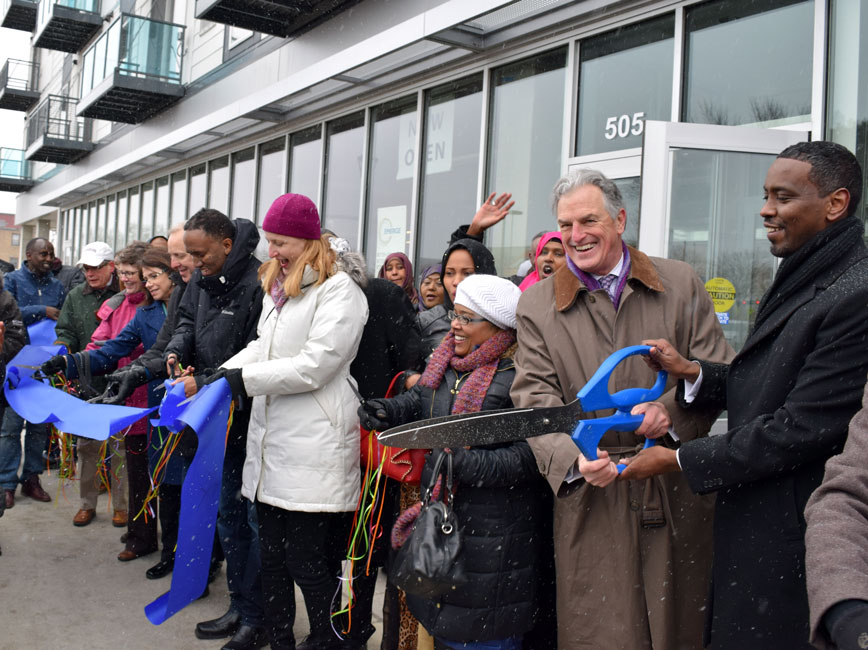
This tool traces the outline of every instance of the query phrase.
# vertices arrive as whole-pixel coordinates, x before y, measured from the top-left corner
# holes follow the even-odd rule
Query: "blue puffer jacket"
[[[12,294],[19,306],[25,327],[46,318],[46,306],[61,308],[65,298],[65,291],[61,282],[50,272],[43,276],[37,276],[26,265],[6,275],[4,279],[6,289]]]

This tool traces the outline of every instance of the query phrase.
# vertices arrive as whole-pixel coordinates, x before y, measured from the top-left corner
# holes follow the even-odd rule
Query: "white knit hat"
[[[493,275],[483,274],[473,274],[461,281],[457,287],[454,303],[470,309],[493,324],[502,329],[516,329],[516,309],[521,292],[515,284],[508,280]]]

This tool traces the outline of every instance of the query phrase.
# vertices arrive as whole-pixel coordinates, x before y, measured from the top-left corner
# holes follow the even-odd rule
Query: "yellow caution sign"
[[[714,304],[715,312],[726,312],[734,306],[735,292],[735,288],[733,284],[725,278],[719,277],[709,279],[704,285],[711,298]]]

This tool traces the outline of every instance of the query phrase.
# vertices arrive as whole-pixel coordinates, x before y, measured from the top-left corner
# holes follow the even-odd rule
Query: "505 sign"
[[[617,138],[625,138],[631,135],[641,135],[644,128],[645,112],[637,112],[630,116],[626,114],[618,116],[612,116],[607,118],[604,132],[606,140],[611,140]]]

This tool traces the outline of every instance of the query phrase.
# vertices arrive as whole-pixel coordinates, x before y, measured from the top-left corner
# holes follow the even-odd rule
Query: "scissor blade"
[[[474,446],[489,445],[519,440],[549,433],[563,432],[570,433],[584,414],[579,403],[576,399],[568,405],[553,407],[504,409],[434,418],[401,425],[378,434],[378,439],[383,445],[401,448],[433,448],[457,446]]]

